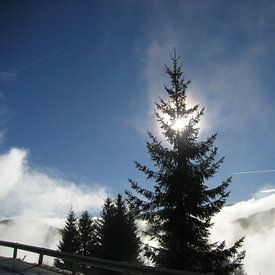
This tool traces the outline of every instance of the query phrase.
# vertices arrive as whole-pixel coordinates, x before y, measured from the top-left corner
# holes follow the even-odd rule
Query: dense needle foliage
[[[74,211],[70,209],[63,229],[61,233],[61,239],[58,246],[58,251],[87,256],[119,261],[124,261],[133,263],[137,263],[139,259],[140,245],[140,241],[137,235],[137,229],[135,224],[135,220],[127,204],[120,194],[119,194],[116,199],[107,198],[102,208],[100,219],[94,219],[89,215],[88,211],[84,211],[78,220],[76,217]],[[58,268],[69,270],[73,269],[72,262],[65,259],[56,259],[55,264]],[[89,266],[82,264],[77,267],[84,273],[91,271],[90,270]]]
[[[136,262],[138,261],[139,247],[139,239],[136,232],[137,230],[133,217],[121,195],[118,195],[116,199],[107,198],[102,209],[101,216],[99,223],[99,240],[100,246],[98,255],[102,258],[119,261]]]
[[[186,81],[183,76],[182,66],[178,64],[179,58],[174,54],[171,67],[165,66],[166,72],[170,78],[171,86],[165,88],[168,95],[168,100],[161,99],[156,105],[155,115],[164,136],[169,145],[167,146],[149,131],[148,152],[156,168],[154,169],[136,162],[136,166],[149,180],[154,182],[154,187],[146,189],[133,180],[130,181],[132,191],[127,191],[128,199],[134,207],[139,218],[145,220],[151,229],[146,232],[151,238],[158,241],[158,247],[147,247],[146,256],[158,266],[193,271],[207,272],[211,271],[217,274],[229,274],[240,267],[244,256],[244,252],[239,252],[243,239],[238,240],[232,247],[226,248],[224,242],[218,243],[209,243],[209,237],[212,217],[222,209],[229,194],[227,188],[232,178],[228,178],[220,185],[211,189],[206,185],[206,181],[213,177],[224,160],[223,158],[216,160],[217,150],[214,144],[217,134],[212,135],[203,141],[199,140],[199,123],[204,110],[197,105],[189,107],[186,101],[186,90],[191,81]]]
[[[88,256],[91,255],[92,251],[91,250],[93,241],[95,238],[95,233],[96,227],[95,223],[92,218],[89,214],[88,211],[84,211],[78,221],[79,246],[78,253],[79,254],[84,256]]]
[[[59,251],[64,252],[75,254],[78,253],[80,247],[79,236],[77,225],[77,219],[74,212],[72,208],[69,211],[65,224],[64,228],[62,231],[61,235],[61,239],[58,246]],[[72,262],[65,259],[59,260],[61,259],[57,259],[56,261],[55,259],[55,266],[56,266],[62,269],[66,269],[68,270],[72,269]]]

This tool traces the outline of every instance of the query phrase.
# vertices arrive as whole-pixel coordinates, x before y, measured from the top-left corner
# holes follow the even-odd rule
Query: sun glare
[[[171,126],[172,129],[176,131],[181,131],[188,125],[189,121],[190,118],[186,117],[184,118],[179,118],[177,119],[173,122],[169,116],[170,115],[164,114],[163,116],[164,122]]]
[[[188,118],[179,118],[171,125],[173,126],[171,126],[173,130],[177,131],[181,131],[187,126],[189,122]]]
[[[162,118],[164,123],[165,123],[169,126],[175,131],[179,131],[181,132],[185,130],[193,116],[197,114],[187,114],[183,117],[180,117],[176,119],[172,119],[167,113],[163,113],[159,110],[159,114]],[[196,125],[194,125],[195,128],[199,128],[201,134],[205,130],[209,127],[209,123],[207,126],[204,117],[202,117],[202,121],[201,119]],[[197,102],[194,98],[189,96],[190,97],[186,99],[186,109],[191,108],[197,104]],[[159,124],[156,124],[156,129],[159,136],[159,137],[163,138],[162,133],[163,135],[162,129]],[[170,102],[171,107],[174,107],[173,102]]]

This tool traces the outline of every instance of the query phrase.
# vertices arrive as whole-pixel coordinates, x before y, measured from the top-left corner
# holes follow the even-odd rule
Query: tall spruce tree
[[[133,217],[121,195],[118,196],[115,201],[110,198],[106,198],[101,214],[101,219],[99,223],[100,248],[99,251],[100,251],[99,256],[106,259],[114,260],[119,261],[136,262],[138,261],[139,247],[140,240],[137,236],[136,231],[137,231]]]
[[[77,219],[74,212],[72,208],[69,211],[65,224],[65,225],[62,231],[61,239],[58,246],[59,251],[64,252],[76,254],[79,250],[80,244],[79,240],[79,236],[77,226]],[[64,269],[71,270],[72,266],[72,262],[65,259],[59,259],[55,260],[55,266],[60,267],[58,268]]]
[[[151,238],[158,241],[159,247],[147,247],[146,256],[158,266],[166,267],[190,271],[211,272],[218,274],[230,274],[241,266],[244,255],[243,251],[239,252],[244,238],[239,239],[232,247],[226,248],[224,242],[218,243],[209,243],[209,237],[212,217],[222,209],[229,194],[227,188],[232,178],[223,181],[221,185],[211,189],[206,185],[206,181],[213,177],[225,158],[216,160],[217,150],[214,144],[217,134],[212,135],[202,142],[199,138],[199,123],[204,110],[197,105],[189,107],[186,101],[187,86],[191,83],[183,78],[182,65],[179,65],[179,58],[174,54],[172,61],[172,67],[165,66],[165,70],[170,78],[171,86],[164,88],[168,94],[168,100],[161,99],[156,105],[155,115],[165,138],[170,145],[166,145],[150,132],[148,132],[150,140],[147,144],[148,152],[156,168],[154,169],[136,162],[137,169],[144,173],[148,179],[154,182],[154,186],[150,189],[143,188],[135,180],[130,180],[132,191],[126,191],[129,200],[136,210],[139,217],[147,222],[150,228],[147,233]]]

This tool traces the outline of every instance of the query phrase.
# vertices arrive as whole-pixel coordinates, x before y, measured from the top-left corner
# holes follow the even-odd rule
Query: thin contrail
[[[71,43],[70,45],[60,48],[59,49],[41,57],[32,62],[25,65],[20,68],[15,70],[9,71],[0,72],[0,85],[2,84],[6,84],[11,81],[16,79],[19,72],[23,71],[46,60],[58,55],[67,49],[67,48],[72,47]]]
[[[16,73],[17,73],[28,68],[40,63],[61,53],[66,49],[70,47],[72,47],[72,45],[67,45],[69,46],[63,47],[55,51],[50,53],[50,54],[43,56],[35,60],[35,61],[28,64],[22,67],[17,70],[16,69]]]
[[[269,170],[256,170],[246,171],[234,172],[233,175],[249,174],[253,174],[264,173],[274,173],[275,171],[275,169],[271,169]]]

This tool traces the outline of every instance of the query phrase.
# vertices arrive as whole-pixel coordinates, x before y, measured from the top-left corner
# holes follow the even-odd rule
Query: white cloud
[[[62,228],[64,224],[64,220],[71,205],[78,214],[87,209],[92,214],[97,214],[99,211],[104,199],[107,195],[106,189],[98,185],[80,185],[63,179],[57,176],[49,175],[45,172],[38,171],[30,166],[28,162],[28,153],[26,149],[13,148],[8,152],[0,156],[0,217],[7,219],[15,219],[15,222],[4,224],[0,224],[0,239],[5,240],[30,244],[56,249],[57,242],[60,236],[56,233],[50,234],[50,226],[55,226]]]
[[[54,227],[50,227],[48,224],[38,220],[22,218],[17,219],[6,223],[2,222],[0,225],[0,232],[1,240],[6,240],[31,245],[53,249],[56,249],[56,245],[58,244],[60,237],[60,231]],[[33,253],[29,253],[20,249],[18,252],[18,257],[22,259],[26,254],[26,261],[33,262],[37,262],[38,258],[38,254]],[[10,257],[12,256],[12,249],[4,247],[0,247],[0,255]],[[52,264],[53,258],[48,258],[44,263]],[[64,219],[60,219],[60,223],[59,224],[63,226],[64,222]]]
[[[27,157],[28,155],[25,149],[12,148],[9,152],[0,156],[0,196],[2,204],[0,211],[1,216],[8,217],[14,216],[19,217],[63,217],[65,216],[71,204],[77,213],[87,209],[92,212],[98,211],[103,199],[106,195],[105,188],[95,185],[90,186],[77,184],[63,179],[57,176],[49,175],[45,172],[38,171],[29,166]]]
[[[275,194],[265,196],[260,198],[255,193],[255,198],[246,201],[242,201],[231,206],[224,207],[213,219],[214,225],[211,231],[210,242],[220,242],[225,240],[227,245],[230,246],[236,241],[243,236],[245,236],[244,243],[242,249],[246,251],[246,256],[244,260],[244,270],[250,275],[256,275],[260,274],[269,275],[274,275],[275,263],[273,260],[275,256],[274,246],[275,238]],[[156,241],[152,241],[141,233],[141,239],[143,243],[151,245],[155,247],[159,245]],[[146,222],[138,220],[137,224],[139,231],[146,231],[148,228]],[[146,264],[152,264],[149,260]],[[267,193],[272,189],[268,189]],[[259,191],[264,193],[264,190]]]
[[[9,153],[0,156],[0,187],[1,185],[0,192],[0,199],[3,199],[8,196],[8,195],[14,188],[16,184],[20,179],[22,176],[23,172],[24,160],[26,156],[26,151],[22,150],[15,149],[11,149]]]
[[[245,201],[240,202],[231,206],[226,207],[213,219],[214,225],[212,229],[212,235],[211,237],[212,241],[219,241],[226,240],[228,245],[232,245],[236,240],[242,236],[246,236],[243,247],[246,252],[246,256],[244,262],[244,268],[248,275],[256,275],[261,274],[270,275],[274,274],[275,267],[275,263],[273,260],[275,256],[274,246],[275,238],[275,194],[274,194],[261,198],[255,198]]]

